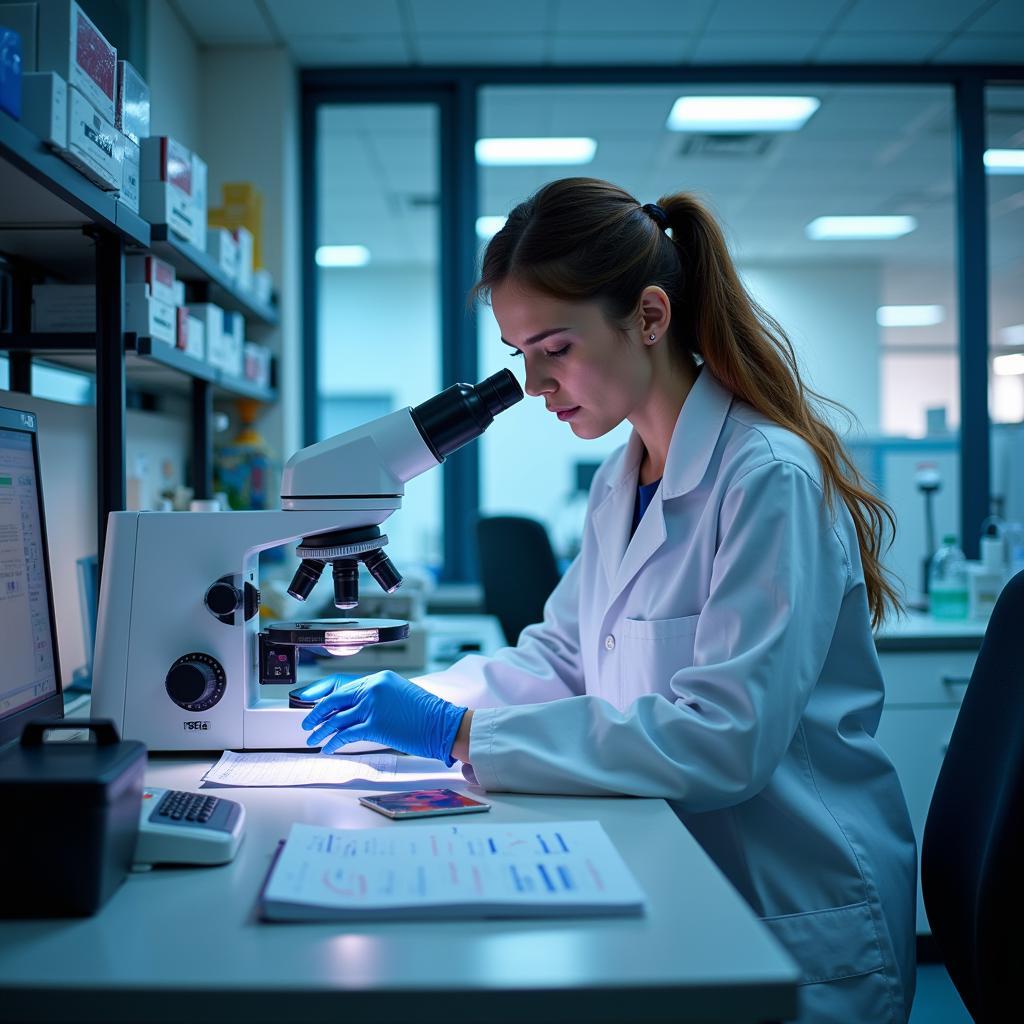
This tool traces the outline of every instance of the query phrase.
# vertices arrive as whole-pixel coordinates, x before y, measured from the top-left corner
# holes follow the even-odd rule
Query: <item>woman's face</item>
[[[567,302],[527,289],[515,281],[506,281],[491,290],[491,305],[504,341],[525,364],[525,390],[528,395],[543,398],[547,409],[567,423],[578,437],[590,439],[600,437],[634,414],[649,394],[653,371],[646,347],[640,339],[640,322],[625,335],[610,322],[597,302]]]

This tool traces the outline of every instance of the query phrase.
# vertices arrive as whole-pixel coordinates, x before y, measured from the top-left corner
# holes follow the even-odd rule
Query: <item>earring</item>
[[[652,334],[649,335],[649,340],[652,342],[656,341],[656,335],[652,333]]]

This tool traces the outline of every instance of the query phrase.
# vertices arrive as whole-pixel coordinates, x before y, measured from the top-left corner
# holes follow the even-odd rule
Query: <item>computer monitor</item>
[[[35,413],[0,408],[0,746],[19,736],[25,722],[35,718],[63,717],[63,706],[39,464]]]

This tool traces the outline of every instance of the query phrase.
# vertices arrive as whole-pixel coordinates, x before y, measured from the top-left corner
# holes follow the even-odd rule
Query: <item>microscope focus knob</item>
[[[243,596],[240,590],[231,583],[225,580],[218,580],[209,587],[204,598],[207,607],[216,617],[229,616],[242,605]]]
[[[223,668],[215,658],[200,652],[184,655],[174,662],[165,679],[165,689],[172,701],[185,710],[195,712],[205,711],[214,706],[224,693],[226,678]]]

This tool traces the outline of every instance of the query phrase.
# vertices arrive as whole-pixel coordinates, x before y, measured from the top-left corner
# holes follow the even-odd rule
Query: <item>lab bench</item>
[[[942,621],[915,612],[885,625],[875,638],[885,685],[885,701],[876,737],[894,764],[905,795],[918,848],[918,862],[920,868],[920,847],[932,795],[987,623],[979,620]],[[931,934],[918,879],[917,906],[917,933],[923,936]]]
[[[760,1021],[792,1018],[797,1006],[797,968],[662,800],[535,796],[488,792],[491,823],[598,819],[631,869],[649,899],[644,916],[619,918],[386,922],[367,924],[266,924],[257,920],[256,899],[278,842],[296,821],[335,827],[410,828],[416,823],[390,821],[357,804],[361,789],[338,787],[217,789],[247,807],[247,834],[233,863],[215,868],[166,868],[130,875],[96,917],[76,920],[4,922],[0,927],[0,1018],[26,1020],[231,1022],[372,1020],[376,1022],[524,1021]],[[188,755],[152,757],[145,777],[148,785],[195,791],[212,760]],[[436,762],[400,757],[401,781],[393,789],[443,785],[468,789],[458,769],[445,770]]]

